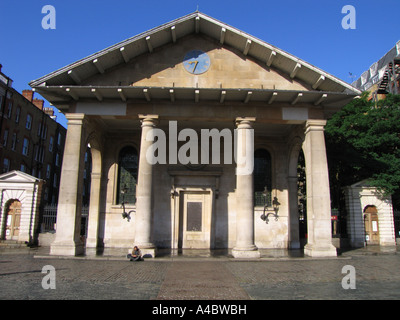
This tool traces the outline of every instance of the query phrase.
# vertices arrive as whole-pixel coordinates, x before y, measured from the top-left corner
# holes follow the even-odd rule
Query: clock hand
[[[193,72],[194,72],[197,66],[198,62],[196,59],[195,63],[195,67],[194,65]]]
[[[197,66],[198,62],[197,60],[193,61],[190,61],[189,64],[195,64],[193,69],[192,72],[194,72]]]

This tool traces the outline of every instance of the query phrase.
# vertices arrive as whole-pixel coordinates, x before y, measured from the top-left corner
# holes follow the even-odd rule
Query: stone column
[[[82,198],[84,151],[85,149],[83,133],[84,129],[84,114],[65,114],[68,121],[68,127],[64,152],[60,183],[59,198],[57,213],[57,224],[56,237],[50,248],[50,255],[77,255],[82,254],[84,250],[82,241],[80,239],[81,213]]]
[[[154,142],[153,130],[158,120],[158,115],[138,115],[142,123],[142,128],[139,160],[138,177],[138,183],[136,193],[136,199],[135,230],[135,243],[141,250],[143,255],[148,255],[155,258],[156,248],[152,241],[152,213],[153,209],[152,205],[153,191],[153,185],[152,181],[153,175],[153,165],[146,159],[146,153]]]
[[[254,190],[253,179],[254,157],[254,135],[252,127],[252,123],[256,118],[236,118],[237,129],[236,166],[236,197],[237,201],[236,222],[236,245],[232,251],[232,255],[236,258],[260,258],[260,253],[254,242]]]
[[[90,201],[89,205],[88,226],[88,232],[86,242],[86,254],[95,254],[98,246],[99,221],[100,211],[100,203],[101,181],[101,171],[99,172],[92,172],[91,177]]]
[[[297,177],[292,177],[288,176],[289,204],[289,249],[300,249],[299,228],[299,223],[298,192]]]
[[[308,242],[304,249],[304,254],[315,257],[337,256],[336,249],[332,244],[331,226],[330,190],[329,183],[328,166],[327,162],[324,133],[325,120],[308,120],[305,129],[305,139],[303,147],[305,157],[306,169],[307,193],[307,214],[308,236]]]

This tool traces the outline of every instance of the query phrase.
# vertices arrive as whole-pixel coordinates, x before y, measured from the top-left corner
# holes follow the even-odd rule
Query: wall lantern
[[[128,191],[129,190],[125,184],[124,187],[121,191],[122,197],[122,205],[123,211],[122,216],[124,220],[126,218],[128,221],[129,222],[131,218],[131,216],[130,216],[132,212],[136,213],[136,210],[131,210],[128,212],[126,212],[125,205],[125,201],[124,199],[125,195]]]
[[[278,217],[279,206],[280,204],[276,196],[273,200],[272,203],[272,208],[270,207],[268,207],[268,203],[264,206],[263,213],[260,217],[260,218],[268,224],[269,222],[269,215],[273,215],[275,217],[275,221],[278,221]],[[267,197],[268,196],[268,192],[267,187],[265,187],[263,192],[263,196]]]

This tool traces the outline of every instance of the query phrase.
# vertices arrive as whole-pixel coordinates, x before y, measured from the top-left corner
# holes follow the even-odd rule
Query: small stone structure
[[[0,238],[3,240],[15,240],[21,242],[26,242],[30,244],[34,243],[37,236],[37,229],[39,217],[39,208],[43,183],[43,180],[37,178],[22,172],[14,170],[0,175]],[[17,204],[15,211],[11,214],[10,207],[12,203]]]
[[[344,188],[345,193],[348,216],[347,224],[350,243],[351,247],[361,247],[368,245],[373,241],[372,237],[375,236],[377,240],[372,244],[378,244],[381,246],[396,246],[394,227],[393,210],[391,198],[382,196],[375,187],[371,186],[368,180],[364,180],[348,187]],[[370,219],[368,215],[375,215],[377,219]]]

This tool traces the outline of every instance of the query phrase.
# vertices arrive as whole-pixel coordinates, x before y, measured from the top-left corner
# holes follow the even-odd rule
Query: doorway
[[[6,204],[6,215],[5,219],[6,222],[5,227],[5,231],[4,235],[6,240],[18,240],[20,227],[21,213],[21,202],[17,200],[10,200],[8,204],[7,206]]]
[[[173,248],[184,249],[211,249],[211,220],[212,216],[211,193],[206,191],[181,191],[179,197],[179,205],[176,211],[179,215],[175,221],[176,238],[174,240]]]
[[[375,206],[367,206],[364,210],[364,218],[365,236],[365,240],[367,245],[379,245],[379,227],[377,210]]]

